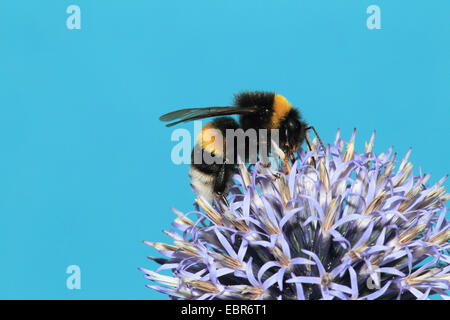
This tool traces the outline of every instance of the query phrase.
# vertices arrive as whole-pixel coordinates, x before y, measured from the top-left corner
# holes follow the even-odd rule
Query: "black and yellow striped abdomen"
[[[231,129],[235,130],[239,127],[234,119],[229,117],[223,117],[215,119],[204,126],[198,136],[191,156],[191,165],[189,175],[192,184],[198,193],[208,201],[212,201],[214,193],[219,194],[225,193],[231,183],[232,176],[234,173],[235,167],[234,163],[227,163],[226,154],[226,130]],[[211,164],[211,159],[215,160]],[[204,160],[208,157],[209,161]]]

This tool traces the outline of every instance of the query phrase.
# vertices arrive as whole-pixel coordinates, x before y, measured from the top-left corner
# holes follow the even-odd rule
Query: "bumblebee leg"
[[[312,147],[311,146],[308,138],[306,138],[306,142],[309,150],[312,151]],[[312,161],[315,168],[317,167],[315,158],[313,157],[312,156]]]
[[[228,178],[227,180],[226,167],[226,163],[224,162],[221,166],[219,171],[218,171],[214,181],[214,192],[219,196],[223,196],[223,194],[227,186]]]

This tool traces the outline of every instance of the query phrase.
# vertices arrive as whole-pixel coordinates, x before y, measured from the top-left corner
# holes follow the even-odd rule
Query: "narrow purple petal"
[[[302,252],[312,257],[315,262],[320,274],[320,276],[323,276],[326,272],[320,260],[316,254],[310,251],[302,249]]]
[[[382,296],[386,291],[389,287],[391,283],[391,281],[388,281],[382,288],[371,294],[367,295],[363,297],[361,297],[361,299],[372,300],[374,300]]]
[[[252,266],[252,262],[253,258],[251,257],[250,257],[247,263],[246,270],[246,274],[248,279],[251,284],[252,285],[256,287],[257,286],[259,286],[259,284],[254,276]]]

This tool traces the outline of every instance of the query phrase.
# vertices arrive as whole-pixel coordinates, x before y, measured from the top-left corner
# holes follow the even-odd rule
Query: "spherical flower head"
[[[161,265],[156,271],[139,268],[156,284],[147,286],[174,299],[375,299],[428,299],[430,295],[436,294],[449,299],[450,281],[450,225],[446,217],[446,202],[450,197],[442,184],[446,177],[431,186],[426,185],[431,175],[411,175],[413,165],[407,161],[411,150],[398,162],[392,148],[378,156],[373,152],[374,134],[366,145],[364,153],[356,153],[354,146],[355,132],[348,143],[341,139],[338,131],[335,142],[324,150],[313,140],[311,151],[299,150],[290,164],[281,151],[271,167],[260,163],[247,167],[242,164],[234,178],[236,183],[231,189],[226,200],[215,201],[211,204],[199,196],[196,200],[195,210],[186,214],[173,210],[178,216],[172,224],[176,230],[164,231],[174,240],[173,244],[144,242],[160,251],[164,258],[149,257]]]

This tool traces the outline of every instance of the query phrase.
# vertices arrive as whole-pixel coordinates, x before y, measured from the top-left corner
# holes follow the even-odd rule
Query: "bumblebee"
[[[165,125],[169,127],[184,122],[212,117],[218,117],[204,126],[198,136],[191,155],[192,159],[189,174],[193,186],[207,201],[213,201],[213,194],[220,195],[226,193],[231,183],[232,177],[236,169],[236,159],[227,159],[225,139],[218,141],[204,134],[209,130],[216,130],[225,137],[227,129],[241,129],[245,131],[249,129],[269,129],[278,129],[280,149],[289,157],[293,155],[296,150],[305,140],[306,132],[309,128],[298,110],[291,105],[285,97],[279,94],[270,92],[245,92],[235,95],[234,106],[183,109],[168,113],[160,117],[160,121],[175,121]],[[209,164],[204,161],[199,162],[195,161],[200,153],[209,155],[222,161]],[[239,115],[239,125],[232,117],[221,117],[230,115]],[[270,144],[270,137],[267,142]]]

